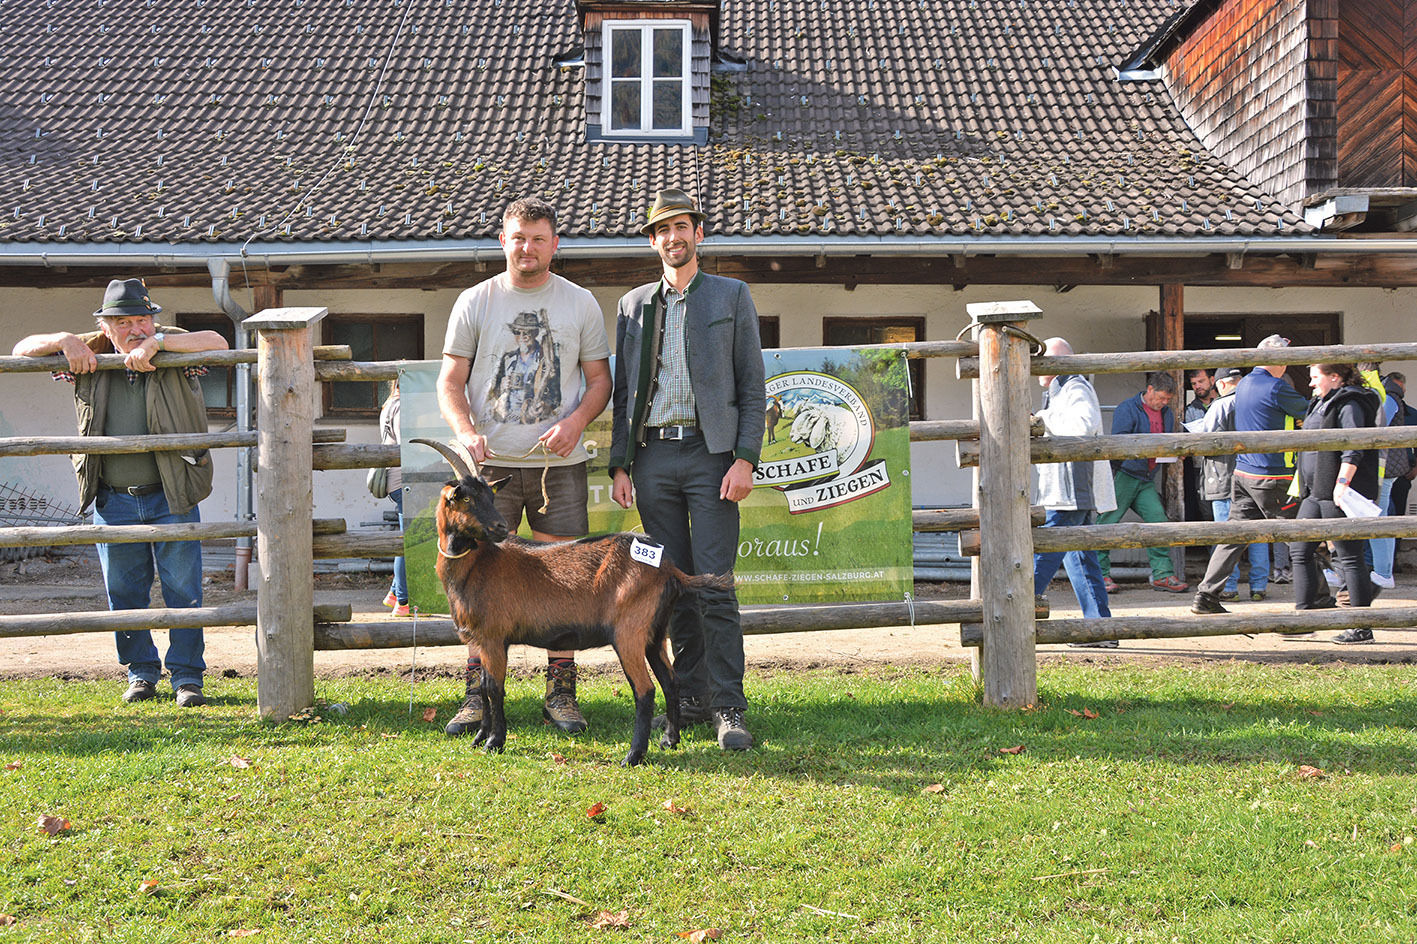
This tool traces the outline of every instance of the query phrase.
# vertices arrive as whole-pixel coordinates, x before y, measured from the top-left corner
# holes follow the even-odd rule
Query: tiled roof
[[[522,192],[544,193],[562,210],[564,236],[633,237],[653,189],[677,183],[705,195],[711,233],[742,236],[1289,235],[1310,232],[1299,218],[1204,152],[1157,83],[1119,83],[1114,71],[1178,6],[1171,0],[723,0],[720,43],[747,62],[746,72],[715,72],[709,146],[584,143],[583,69],[552,64],[581,43],[574,0],[396,0],[376,4],[334,0],[0,0],[0,243],[136,244],[462,240],[493,237],[503,205]]]

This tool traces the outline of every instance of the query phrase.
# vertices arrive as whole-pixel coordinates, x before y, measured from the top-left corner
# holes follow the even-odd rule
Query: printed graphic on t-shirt
[[[556,416],[562,403],[560,348],[551,331],[547,310],[543,308],[537,311],[521,311],[509,325],[517,347],[503,352],[486,394],[492,417],[496,422],[526,425],[542,423]]]

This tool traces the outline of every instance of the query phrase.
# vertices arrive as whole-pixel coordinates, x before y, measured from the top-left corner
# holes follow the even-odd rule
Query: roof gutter
[[[705,255],[922,256],[960,256],[1203,255],[1215,253],[1333,253],[1344,254],[1417,253],[1417,236],[1408,237],[1362,238],[1324,236],[1264,237],[980,237],[976,238],[783,236],[779,237],[710,237],[702,244]],[[249,265],[348,265],[408,262],[502,262],[503,252],[496,239],[467,241],[321,242],[250,244],[243,251],[239,244],[204,244],[181,249],[148,247],[143,245],[57,247],[52,244],[10,244],[0,248],[0,266],[105,266],[146,265],[160,268],[213,267],[215,294],[220,266],[243,260]],[[596,238],[566,237],[560,241],[558,255],[570,258],[605,258],[649,254],[648,241],[642,238]]]

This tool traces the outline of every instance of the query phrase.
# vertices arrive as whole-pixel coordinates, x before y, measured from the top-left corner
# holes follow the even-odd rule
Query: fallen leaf
[[[17,919],[8,914],[0,914],[0,926],[12,926],[17,923]]]
[[[590,927],[599,930],[612,929],[628,929],[630,925],[628,910],[623,910],[617,913],[601,910],[596,918],[590,922]]]
[[[716,940],[720,938],[722,933],[720,929],[714,928],[707,928],[698,930],[677,932],[677,935],[688,940],[694,944],[701,944],[706,940]]]
[[[1094,720],[1098,718],[1099,714],[1093,710],[1087,707],[1085,707],[1082,712],[1083,717],[1089,720]]]
[[[1235,703],[1223,703],[1219,706],[1222,711],[1228,711],[1232,709]]]
[[[5,765],[5,770],[18,770],[22,768],[23,764],[21,761],[12,761]]]
[[[566,757],[558,753],[553,752],[549,755],[555,764],[565,764],[567,761]]]
[[[1005,748],[1001,748],[999,752],[1002,754],[1017,755],[1023,753],[1027,748],[1023,745],[1017,745],[1017,746]]]
[[[672,799],[665,799],[663,806],[664,809],[672,813],[682,815],[689,814],[692,810],[688,807],[680,807],[675,804]]]
[[[942,783],[935,783],[921,789],[923,794],[938,794],[944,792],[945,789]]]
[[[436,719],[437,713],[436,708],[428,707],[422,712],[422,720],[427,723],[431,723]]]
[[[246,769],[252,766],[251,761],[243,757],[233,755],[228,762],[232,767],[239,769]]]
[[[1400,841],[1398,841],[1393,843],[1390,847],[1390,852],[1396,853],[1401,852],[1403,848],[1403,843]]]
[[[1074,709],[1066,709],[1067,713],[1068,713],[1074,716],[1081,717],[1083,716],[1083,712],[1078,711]]]
[[[229,937],[248,937],[256,935],[261,932],[259,929],[233,929],[227,932]]]
[[[156,893],[159,883],[155,880],[148,879],[140,882],[138,887],[138,891],[143,894],[151,895]]]
[[[586,816],[593,819],[603,816],[607,808],[603,802],[597,802],[586,810]]]
[[[1309,848],[1318,848],[1318,844],[1312,839],[1305,840],[1304,845]]]
[[[61,832],[70,831],[71,825],[69,821],[52,815],[45,814],[40,816],[37,824],[39,828],[50,836],[54,836]]]
[[[1324,773],[1321,769],[1307,765],[1300,765],[1296,771],[1300,779],[1320,779],[1324,777]]]

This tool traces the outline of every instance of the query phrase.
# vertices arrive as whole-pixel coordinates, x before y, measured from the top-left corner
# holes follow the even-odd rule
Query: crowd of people
[[[524,518],[536,541],[572,541],[588,532],[587,424],[612,404],[611,498],[624,508],[637,507],[645,531],[686,572],[727,574],[735,568],[740,502],[750,494],[764,429],[764,375],[757,314],[747,284],[704,272],[698,264],[705,216],[688,193],[671,188],[659,192],[641,230],[660,262],[661,276],[619,299],[613,376],[602,311],[589,291],[550,271],[558,244],[556,209],[538,198],[520,198],[506,208],[500,234],[506,270],[460,294],[450,314],[436,389],[441,419],[489,477],[507,481],[496,493],[497,508],[515,532]],[[64,356],[68,366],[54,377],[72,384],[80,435],[113,437],[207,431],[199,368],[154,366],[155,353],[219,351],[228,345],[219,333],[164,326],[141,278],[112,280],[95,315],[97,331],[33,334],[14,345],[16,356]],[[1186,467],[1191,514],[1220,521],[1343,517],[1364,501],[1382,514],[1402,513],[1417,466],[1411,448],[1204,456]],[[1191,431],[1245,431],[1417,424],[1417,411],[1403,402],[1406,377],[1367,365],[1321,363],[1310,366],[1311,398],[1296,391],[1281,364],[1191,372],[1183,423]],[[1332,541],[1327,566],[1320,541],[1267,545],[1222,544],[1214,547],[1190,608],[1196,614],[1222,613],[1240,596],[1241,563],[1247,562],[1248,600],[1260,602],[1290,560],[1297,609],[1363,606],[1393,584],[1394,540]],[[710,724],[723,750],[749,749],[742,628],[735,592],[717,589],[679,600],[669,626],[684,724]],[[205,449],[74,456],[81,503],[99,525],[193,523],[212,488],[212,462]],[[1074,461],[1040,466],[1038,498],[1050,528],[1118,522],[1130,510],[1147,522],[1168,520],[1156,481],[1165,460]],[[202,601],[201,545],[196,541],[98,544],[110,609],[147,608],[155,574],[168,608],[196,608]],[[123,701],[154,699],[164,666],[181,707],[203,705],[203,630],[173,629],[163,658],[148,631],[118,632],[115,643],[129,682]],[[1109,594],[1118,592],[1106,550],[1037,554],[1034,564],[1035,593],[1042,596],[1062,565],[1085,617],[1109,618]],[[1102,408],[1088,378],[1076,374],[1039,378],[1044,390],[1039,417],[1050,436],[1095,436],[1103,433]],[[1112,413],[1111,434],[1174,433],[1177,386],[1171,374],[1157,371]],[[587,730],[577,699],[575,652],[548,652],[544,718],[567,734]],[[450,737],[476,732],[483,716],[481,652],[469,646],[464,700],[445,730]],[[1171,594],[1191,590],[1163,547],[1147,549],[1150,587]],[[395,383],[380,415],[381,441],[400,441],[399,394]],[[408,585],[401,556],[385,602],[396,616],[409,613]],[[98,354],[123,354],[124,371],[98,371]],[[387,484],[402,519],[402,482],[395,468]],[[1370,629],[1348,629],[1335,642],[1371,642]],[[1065,338],[1046,341],[1049,356],[1073,353]],[[1289,346],[1275,334],[1258,343],[1260,352]]]
[[[1188,520],[1247,521],[1404,514],[1411,482],[1417,471],[1413,448],[1390,448],[1235,454],[1201,457],[1184,471]],[[1398,371],[1383,375],[1378,364],[1317,363],[1309,366],[1310,397],[1297,392],[1283,364],[1192,371],[1187,377],[1194,397],[1184,410],[1184,428],[1190,432],[1267,431],[1291,429],[1355,429],[1386,425],[1417,425],[1417,410],[1405,403],[1406,377]],[[1245,563],[1249,602],[1265,601],[1270,583],[1294,583],[1295,607],[1300,610],[1367,606],[1384,589],[1394,588],[1395,538],[1367,540],[1297,541],[1272,545],[1227,543],[1213,547],[1189,609],[1196,614],[1227,614],[1226,603],[1240,600],[1241,563]],[[1103,461],[1039,465],[1037,501],[1047,512],[1045,527],[1119,521],[1129,509],[1148,522],[1169,521],[1155,484],[1158,460],[1132,459],[1114,462],[1113,488],[1101,488]],[[1084,617],[1109,617],[1108,595],[1120,589],[1111,578],[1108,553],[1035,554],[1035,594],[1043,595],[1063,560]],[[1101,415],[1095,392],[1084,377],[1040,377],[1046,392],[1038,414],[1048,435],[1101,435]],[[1144,390],[1115,408],[1110,431],[1113,435],[1172,432],[1176,384],[1168,373],[1149,373]],[[1152,588],[1180,593],[1189,589],[1163,548],[1147,549]],[[1356,627],[1340,631],[1331,641],[1341,644],[1372,643],[1371,629]],[[1261,352],[1289,347],[1289,339],[1273,334],[1256,345]],[[1064,338],[1045,341],[1045,354],[1072,353]],[[1297,630],[1281,634],[1288,639],[1311,638],[1314,632]],[[1116,646],[1115,640],[1074,645]],[[1095,587],[1094,570],[1101,579],[1101,593]]]

